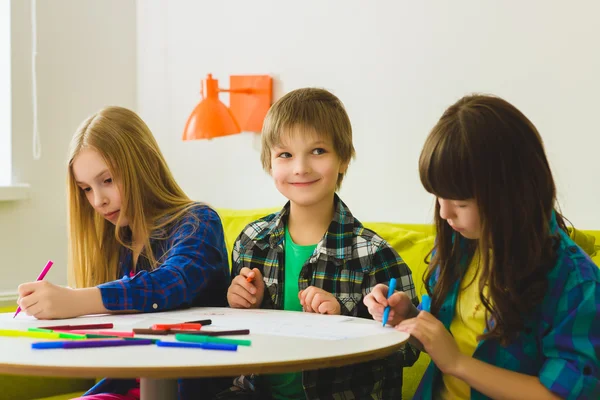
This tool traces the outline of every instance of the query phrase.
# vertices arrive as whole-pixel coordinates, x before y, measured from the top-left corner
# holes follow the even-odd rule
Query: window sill
[[[0,186],[0,201],[15,201],[25,199],[29,197],[30,187],[28,184],[14,184],[16,185]]]
[[[18,298],[18,293],[16,292],[0,292],[0,308],[9,307],[13,306]]]

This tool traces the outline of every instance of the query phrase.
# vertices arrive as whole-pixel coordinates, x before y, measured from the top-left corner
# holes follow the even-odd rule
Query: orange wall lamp
[[[272,95],[272,78],[267,75],[260,75],[230,76],[230,89],[221,89],[218,85],[218,80],[212,78],[212,74],[208,74],[207,78],[202,83],[201,94],[203,98],[192,112],[187,121],[183,135],[183,140],[212,139],[218,137],[235,134],[245,131],[258,132],[262,131],[262,124],[267,112],[271,105]],[[219,99],[219,92],[230,92],[230,107],[225,106]]]

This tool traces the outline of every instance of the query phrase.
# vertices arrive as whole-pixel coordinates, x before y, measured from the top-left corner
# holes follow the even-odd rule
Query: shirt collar
[[[350,211],[343,201],[335,193],[334,197],[335,209],[332,220],[325,234],[321,240],[317,245],[316,249],[311,258],[311,261],[321,255],[341,260],[351,257],[355,229],[362,226],[361,222],[354,218]],[[282,247],[285,236],[285,224],[289,218],[290,206],[290,201],[276,214],[262,231],[256,237],[257,242],[267,244],[273,248]]]

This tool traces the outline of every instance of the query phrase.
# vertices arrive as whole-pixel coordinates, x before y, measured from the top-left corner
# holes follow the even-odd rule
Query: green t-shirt
[[[300,246],[294,243],[289,233],[288,228],[286,224],[285,228],[284,257],[284,310],[293,311],[302,311],[302,307],[299,300],[298,295],[299,290],[298,285],[299,275],[302,268],[305,263],[312,255],[317,245]],[[282,374],[274,374],[265,376],[267,382],[270,388],[272,397],[277,400],[290,399],[305,399],[304,390],[302,384],[302,373],[286,373]]]

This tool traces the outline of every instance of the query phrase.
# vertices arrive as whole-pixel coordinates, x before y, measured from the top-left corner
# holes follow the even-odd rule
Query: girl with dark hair
[[[399,291],[386,300],[387,286],[379,285],[364,301],[374,318],[380,320],[385,306],[391,307],[389,322],[398,330],[411,334],[411,342],[428,353],[432,359],[414,398],[592,399],[600,397],[600,271],[589,257],[568,236],[562,217],[556,208],[556,189],[540,135],[532,123],[516,108],[504,100],[493,96],[473,95],[463,98],[446,110],[427,138],[419,160],[420,177],[424,188],[437,197],[435,219],[437,239],[424,280],[431,303],[431,309],[421,311],[411,305],[408,297]]]

